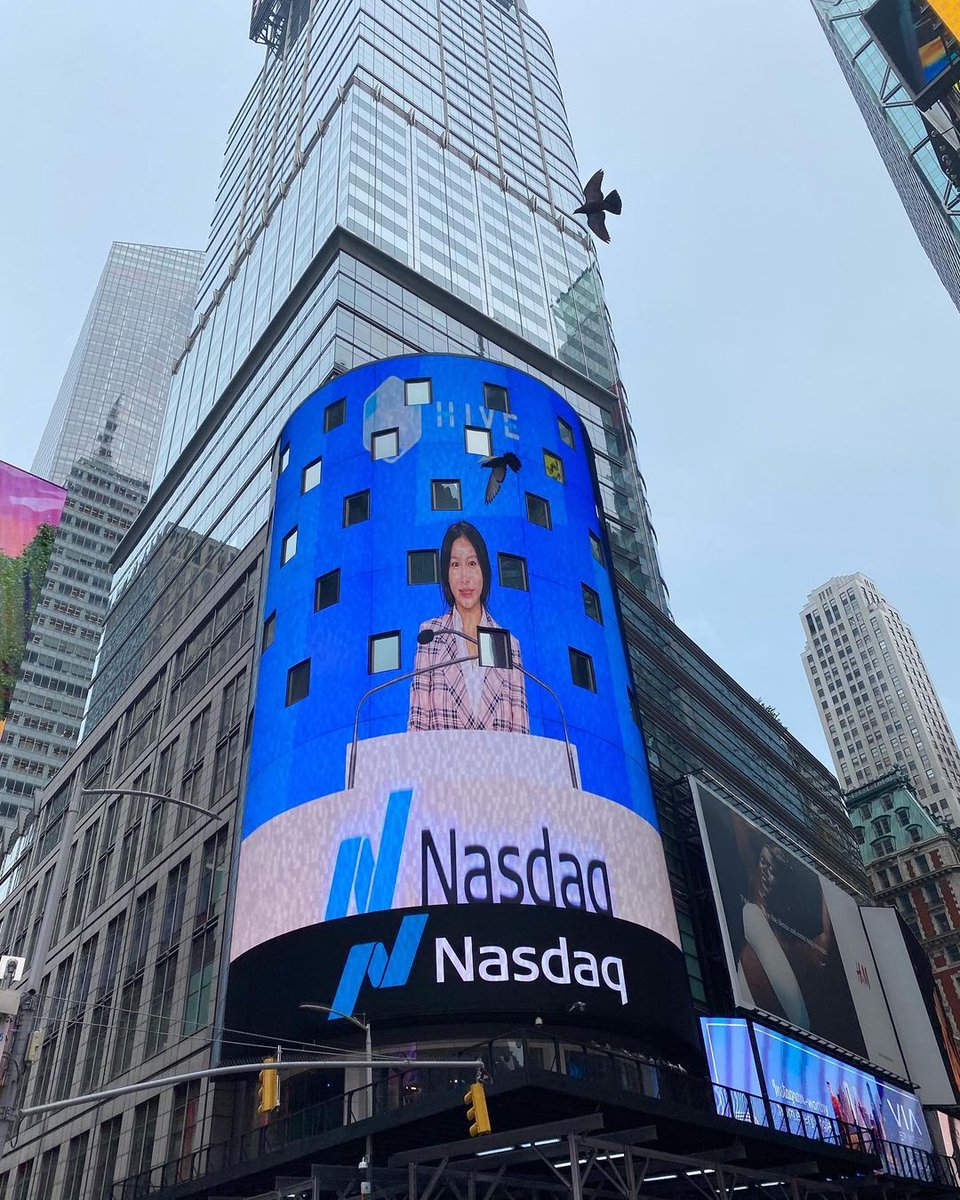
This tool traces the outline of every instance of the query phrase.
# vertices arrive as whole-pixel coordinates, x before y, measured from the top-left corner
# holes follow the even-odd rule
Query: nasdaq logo
[[[357,914],[387,910],[392,908],[412,797],[412,789],[393,791],[388,799],[378,852],[375,856],[369,836],[360,836],[344,839],[339,847],[324,919],[334,920],[348,915],[352,892]]]
[[[329,1020],[337,1019],[341,1014],[353,1014],[364,980],[377,989],[401,987],[407,984],[427,920],[427,913],[403,916],[392,950],[388,952],[383,942],[362,943],[351,947],[331,1006]]]

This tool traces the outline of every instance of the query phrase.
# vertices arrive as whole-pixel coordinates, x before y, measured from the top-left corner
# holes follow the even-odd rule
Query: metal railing
[[[522,1033],[444,1052],[445,1057],[482,1058],[495,1081],[515,1071],[554,1073],[658,1100],[698,1114],[713,1115],[877,1157],[877,1172],[960,1190],[960,1179],[954,1160],[922,1149],[886,1141],[872,1129],[728,1087],[692,1075],[672,1064],[603,1046],[545,1035]],[[296,1145],[357,1123],[367,1112],[365,1085],[269,1121],[225,1141],[206,1146],[115,1184],[113,1200],[138,1200],[203,1177],[259,1163],[271,1154],[295,1150]],[[429,1097],[460,1092],[474,1078],[474,1070],[465,1066],[464,1072],[411,1069],[403,1072],[380,1073],[373,1083],[372,1113],[374,1117],[414,1105]]]

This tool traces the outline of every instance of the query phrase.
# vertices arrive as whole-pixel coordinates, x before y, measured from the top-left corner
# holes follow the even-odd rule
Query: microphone
[[[580,787],[564,712],[560,699],[551,687],[527,669],[513,662],[511,667],[547,691],[556,703],[560,717],[572,786],[577,791]],[[422,645],[428,645],[439,635],[450,635],[460,637],[479,648],[480,643],[477,639],[460,630],[450,628],[441,630],[423,629],[418,633],[417,642]],[[509,637],[509,630],[502,631]],[[452,660],[460,663],[465,659]]]
[[[354,788],[361,711],[369,696],[397,683],[450,666],[471,661],[471,656],[465,656],[442,663],[437,663],[396,676],[372,687],[360,697],[355,713],[347,776],[347,789]],[[425,630],[417,637],[421,644],[427,644],[434,636],[433,631]],[[421,640],[424,634],[428,635],[425,641]]]

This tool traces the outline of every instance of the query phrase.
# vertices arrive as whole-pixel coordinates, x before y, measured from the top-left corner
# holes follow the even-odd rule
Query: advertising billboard
[[[934,982],[929,959],[909,932],[905,937],[903,924],[895,908],[863,907],[861,913],[884,991],[898,1035],[910,1079],[915,1082],[924,1105],[955,1105],[960,1091],[960,1064],[948,1020]]]
[[[584,424],[561,396],[524,373],[478,359],[438,356],[387,360],[344,374],[300,405],[281,434],[258,682],[231,948],[228,1024],[245,1029],[288,1028],[302,999],[385,1018],[576,1012],[694,1044],[696,1038],[673,904],[656,817],[599,508],[598,486]],[[269,996],[255,981],[272,980]]]
[[[922,109],[928,108],[946,93],[960,78],[960,49],[956,25],[956,5],[942,0],[929,3],[924,0],[878,0],[862,17],[877,45],[887,59],[912,100]]]
[[[754,1095],[758,1085],[771,1104],[773,1126],[805,1137],[817,1130],[824,1140],[839,1137],[856,1149],[862,1145],[854,1130],[844,1130],[844,1125],[866,1129],[882,1141],[931,1152],[932,1142],[919,1097],[821,1051],[755,1022],[742,1019],[701,1018],[711,1080],[723,1087]],[[831,1120],[819,1125],[803,1118],[808,1112]],[[756,1057],[751,1044],[751,1026],[756,1045]],[[832,1125],[834,1118],[843,1125]]]
[[[906,1070],[856,901],[833,882],[817,873],[724,801],[702,781],[691,780],[736,1003],[741,1008],[760,1010],[816,1035],[903,1077]]]
[[[11,465],[0,462],[0,640],[0,734],[8,711],[36,608],[53,543],[54,531],[60,520],[67,494],[63,488]]]

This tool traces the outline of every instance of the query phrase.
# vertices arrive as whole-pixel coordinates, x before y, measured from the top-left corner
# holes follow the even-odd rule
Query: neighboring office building
[[[702,1006],[720,1012],[730,1000],[685,773],[698,769],[795,850],[854,892],[867,886],[833,776],[670,621],[592,245],[581,226],[563,215],[578,203],[578,178],[548,40],[523,7],[495,0],[442,1],[435,14],[404,0],[399,25],[378,4],[273,0],[255,6],[253,34],[271,45],[261,76],[233,125],[193,331],[176,371],[152,498],[114,561],[120,567],[82,744],[43,795],[40,820],[7,864],[21,892],[3,908],[2,948],[30,944],[53,860],[63,807],[78,788],[114,783],[166,791],[210,806],[232,837],[238,780],[227,768],[241,738],[253,657],[264,528],[271,515],[271,457],[284,421],[321,383],[374,358],[424,352],[478,356],[522,368],[557,391],[583,417],[592,445],[634,681],[634,700],[644,725],[691,990]],[[165,820],[124,802],[114,809],[93,803],[83,812],[74,845],[82,887],[69,897],[48,965],[44,1024],[52,1043],[26,1093],[76,1092],[84,1081],[122,1083],[163,1069],[206,1066],[215,1050],[213,1012],[221,986],[222,931],[232,900],[209,826]],[[182,1161],[183,1154],[251,1127],[253,1085],[248,1082],[126,1097],[27,1127],[1,1167],[16,1176],[46,1163],[56,1179],[83,1158],[103,1185],[153,1167],[162,1182],[215,1170],[215,1158]],[[142,1006],[143,1020],[82,1026],[80,1004],[102,1003],[127,986]],[[294,1121],[329,1093],[306,1077],[285,1092]],[[288,1163],[301,1162],[314,1143],[307,1137],[297,1146],[281,1142]],[[462,1133],[459,1107],[443,1129]],[[162,1051],[154,1049],[157,1023],[168,1032]],[[77,996],[63,1013],[54,997]],[[116,1016],[135,1007],[113,1000]],[[224,1056],[242,1052],[226,1040]]]
[[[807,640],[803,652],[804,666],[837,773],[846,789],[856,788],[902,768],[907,773],[921,803],[932,815],[960,826],[960,751],[912,631],[867,576],[857,573],[832,579],[810,594],[801,615]]]
[[[943,100],[924,112],[902,85],[900,76],[884,55],[862,14],[873,8],[873,0],[812,0],[817,16],[895,186],[919,240],[954,303],[960,308],[960,121],[956,92],[948,93]],[[900,4],[906,12],[904,19],[929,7],[924,1]],[[953,69],[944,74],[950,80],[956,78]],[[876,7],[893,8],[889,0]]]
[[[100,636],[109,601],[112,554],[146,501],[168,394],[172,366],[185,341],[202,258],[198,252],[122,243],[113,243],[35,458],[34,471],[67,488],[69,496],[52,553],[46,583],[0,746],[0,824],[10,825],[32,802],[33,793],[53,776],[77,743]]]
[[[847,794],[846,801],[876,899],[884,904],[895,905],[927,954],[939,994],[948,1016],[955,1051],[960,1049],[960,846],[956,834],[931,817],[919,803],[909,779],[903,771],[894,771]]]

